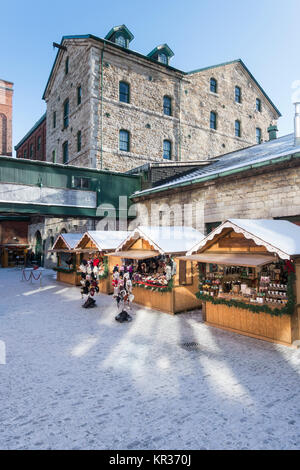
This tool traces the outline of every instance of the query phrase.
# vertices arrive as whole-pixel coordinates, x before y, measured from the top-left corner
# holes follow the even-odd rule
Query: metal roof
[[[208,165],[195,170],[186,175],[175,178],[170,182],[159,186],[134,193],[131,197],[137,197],[174,188],[174,187],[183,186],[200,182],[238,172],[255,168],[272,163],[276,163],[288,158],[292,155],[298,157],[300,156],[300,145],[294,146],[294,134],[290,134],[279,138],[243,149],[219,156],[208,161]]]

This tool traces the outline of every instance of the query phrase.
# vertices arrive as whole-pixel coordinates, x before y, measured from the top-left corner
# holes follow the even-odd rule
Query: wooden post
[[[296,305],[295,311],[292,317],[291,328],[292,326],[292,341],[300,340],[300,260],[296,260],[295,265],[296,279],[295,283]]]

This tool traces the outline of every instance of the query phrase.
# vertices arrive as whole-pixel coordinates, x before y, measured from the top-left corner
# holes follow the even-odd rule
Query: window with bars
[[[171,116],[172,114],[172,101],[170,97],[168,96],[164,96],[163,101],[163,111],[165,115]]]
[[[213,78],[211,78],[210,81],[210,91],[213,93],[217,93],[217,80]]]
[[[163,158],[169,160],[171,160],[171,141],[169,140],[164,140],[163,143]]]
[[[240,103],[241,103],[241,88],[237,86],[235,88],[235,102]]]
[[[129,152],[130,148],[130,136],[128,131],[124,130],[120,130],[119,135],[119,148],[122,152],[123,151]]]
[[[237,137],[241,137],[241,124],[239,120],[236,120],[235,123],[235,136]]]
[[[130,87],[128,83],[121,81],[119,84],[119,100],[120,102],[129,103],[130,101]]]
[[[211,111],[210,116],[210,128],[216,130],[217,128],[217,114],[215,112]]]
[[[64,102],[63,113],[63,126],[65,130],[68,127],[69,123],[69,99],[68,99]]]
[[[68,141],[65,141],[63,144],[62,148],[63,152],[63,163],[68,163],[69,158],[69,154]]]

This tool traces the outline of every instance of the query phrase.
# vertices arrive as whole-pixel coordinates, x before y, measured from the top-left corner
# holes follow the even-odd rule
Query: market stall
[[[80,276],[77,272],[79,266],[81,261],[81,253],[77,250],[74,249],[76,245],[81,238],[83,234],[73,233],[61,233],[57,238],[51,250],[50,251],[57,254],[57,265],[54,269],[57,273],[57,281],[63,282],[74,285],[80,285]]]
[[[111,294],[113,291],[111,276],[114,260],[107,257],[107,254],[115,250],[120,243],[127,237],[128,232],[124,231],[86,231],[81,237],[76,244],[75,249],[82,253],[81,262],[85,260],[92,264],[94,268],[97,267],[96,273],[99,289],[101,293]],[[79,271],[78,274],[81,280],[81,274]]]
[[[125,274],[129,273],[132,284],[132,293],[134,297],[134,302],[145,306],[172,314],[197,308],[202,304],[195,296],[198,285],[197,263],[183,260],[179,261],[177,257],[203,238],[201,233],[190,227],[149,227],[141,226],[131,232],[128,236],[119,246],[115,252],[109,255],[109,258],[113,258],[114,268],[113,280],[115,284],[122,282]],[[109,264],[112,265],[112,259]]]
[[[24,266],[26,265],[26,261],[28,250],[28,244],[18,244],[8,243],[6,244],[0,245],[0,259],[2,268],[9,267]]]
[[[199,281],[198,298],[203,301],[203,316],[207,324],[253,337],[287,345],[291,345],[300,339],[300,325],[299,312],[297,307],[300,303],[300,227],[284,220],[270,220],[230,219],[218,227],[189,251],[183,259],[198,262]]]

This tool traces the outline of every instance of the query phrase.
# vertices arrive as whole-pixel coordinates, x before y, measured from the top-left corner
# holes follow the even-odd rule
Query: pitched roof
[[[19,150],[18,149],[30,136],[42,123],[46,118],[46,113],[44,113],[41,117],[34,125],[14,148],[15,150]]]
[[[63,233],[59,235],[55,241],[52,248],[55,249],[55,247],[60,239],[64,242],[67,248],[71,250],[75,248],[76,245],[81,238],[82,237],[82,233]]]
[[[111,37],[114,33],[119,32],[121,31],[125,33],[129,40],[132,41],[134,38],[134,36],[129,30],[126,26],[127,25],[121,24],[123,25],[116,26],[112,28],[111,29],[105,37],[105,39],[110,40]]]
[[[300,145],[295,146],[294,141],[294,134],[290,134],[280,138],[222,155],[208,161],[209,165],[201,167],[183,176],[180,176],[165,184],[141,191],[138,191],[131,196],[133,198],[155,193],[181,186],[185,186],[221,177],[266,165],[290,159],[292,157],[300,157]]]
[[[288,221],[283,220],[263,219],[229,219],[211,232],[208,236],[203,239],[188,251],[187,255],[191,255],[204,247],[208,241],[212,240],[216,235],[221,233],[224,228],[232,228],[235,232],[244,234],[246,238],[251,239],[259,246],[265,246],[269,252],[278,254],[278,256],[284,259],[289,259],[296,255],[300,255],[300,227]]]
[[[197,73],[207,70],[216,68],[220,67],[237,63],[239,63],[246,71],[262,93],[276,111],[277,112],[279,117],[282,116],[280,112],[266,93],[262,87],[257,81],[243,61],[242,59],[237,59],[235,60],[226,62],[206,67],[193,70],[194,71],[187,72],[187,75],[191,75]]]
[[[81,241],[86,235],[92,240],[99,250],[99,251],[112,250],[116,249],[121,242],[127,237],[128,233],[127,231],[87,231],[82,235],[75,248],[78,248]]]
[[[124,239],[117,249],[119,252],[125,244],[132,239],[133,240],[140,238],[147,240],[152,246],[162,254],[165,253],[184,253],[198,242],[204,238],[204,235],[192,227],[182,226],[139,226]]]

